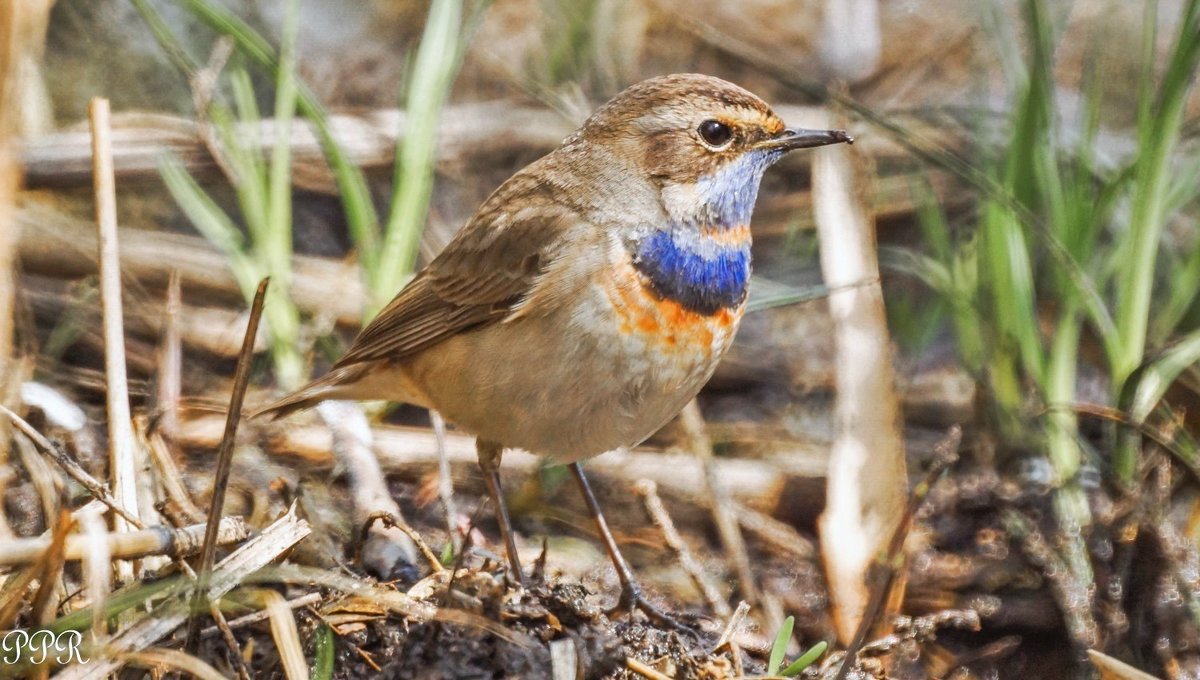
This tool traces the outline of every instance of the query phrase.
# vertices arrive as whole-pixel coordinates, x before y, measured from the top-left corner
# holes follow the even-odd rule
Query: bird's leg
[[[499,472],[503,449],[498,443],[477,438],[476,445],[478,459],[491,500],[495,509],[495,515],[503,538],[511,572],[518,584],[524,587],[525,581],[515,543],[513,530],[501,489],[501,480]]]
[[[595,523],[597,529],[605,545],[606,550],[616,570],[621,586],[621,596],[614,611],[630,611],[638,608],[656,623],[690,633],[691,631],[645,599],[629,565],[620,551],[604,517],[580,463],[576,462],[569,465]]]

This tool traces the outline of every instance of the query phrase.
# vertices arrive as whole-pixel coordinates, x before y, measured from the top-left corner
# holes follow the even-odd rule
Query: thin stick
[[[704,570],[695,558],[687,544],[679,533],[657,492],[657,486],[653,480],[643,479],[635,483],[634,490],[641,496],[648,515],[654,523],[662,532],[667,543],[677,554],[680,565],[687,573],[704,597],[712,611],[720,618],[729,618],[731,609],[714,584],[707,578]]]
[[[270,615],[264,610],[260,610],[227,621],[227,626],[229,630],[241,628],[267,619]],[[318,603],[322,598],[321,593],[310,593],[287,601],[288,607],[295,609]],[[211,626],[202,630],[200,634],[201,638],[206,638],[214,636],[221,632],[217,626]]]
[[[208,608],[201,606],[208,595],[208,584],[214,560],[219,520],[224,503],[232,461],[232,457],[245,394],[248,383],[255,339],[263,310],[263,305],[269,279],[263,279],[259,284],[251,306],[246,332],[235,372],[233,389],[227,415],[224,434],[219,448],[207,525],[200,559],[192,611],[201,611]],[[193,651],[199,629],[199,619],[194,617],[189,624],[185,648]]]
[[[393,527],[399,530],[412,541],[435,573],[445,570],[438,558],[416,530],[406,523],[403,518],[387,512],[375,512],[367,518],[360,533],[361,541],[365,543],[373,525],[378,521],[389,527]]]
[[[115,182],[113,167],[109,101],[102,98],[93,98],[89,104],[89,116],[92,137],[93,175],[98,241],[98,254],[105,349],[106,391],[108,423],[110,478],[116,503],[134,517],[138,517],[136,466],[134,456],[134,440],[129,403],[125,353],[117,222]],[[124,583],[133,579],[133,565],[126,562],[117,562],[118,579]],[[130,522],[117,518],[113,528],[118,531],[130,530]]]
[[[20,431],[28,437],[42,453],[52,458],[63,470],[66,474],[86,488],[92,496],[107,506],[132,526],[139,529],[145,527],[139,518],[127,512],[109,492],[104,484],[92,476],[57,446],[53,444],[21,417],[3,405],[0,405],[0,413],[8,417]]]

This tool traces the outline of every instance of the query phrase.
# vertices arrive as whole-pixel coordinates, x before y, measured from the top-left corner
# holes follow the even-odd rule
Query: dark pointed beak
[[[762,142],[761,147],[774,150],[789,151],[797,149],[818,147],[828,145],[842,143],[852,144],[854,140],[845,130],[813,130],[793,128],[787,128],[780,133]]]

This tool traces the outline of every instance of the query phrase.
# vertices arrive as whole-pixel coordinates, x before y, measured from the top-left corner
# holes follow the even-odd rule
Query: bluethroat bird
[[[789,128],[761,99],[736,85],[705,75],[681,74],[653,78],[631,86],[601,107],[556,149],[504,181],[437,257],[419,272],[359,335],[349,350],[326,375],[261,411],[281,415],[330,399],[393,400],[430,408],[477,436],[478,458],[503,536],[513,577],[524,580],[501,490],[499,468],[503,447],[518,447],[570,466],[623,586],[619,609],[639,608],[655,619],[670,621],[645,600],[609,530],[579,461],[612,449],[639,444],[677,414],[701,389],[730,345],[745,307],[751,268],[750,218],[764,171],[790,150],[854,141],[842,130],[818,131]]]

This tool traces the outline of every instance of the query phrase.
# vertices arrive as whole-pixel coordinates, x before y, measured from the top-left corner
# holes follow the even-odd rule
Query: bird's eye
[[[717,120],[710,119],[702,122],[699,126],[697,130],[704,142],[713,147],[721,147],[729,143],[733,136],[733,132],[729,126]]]

